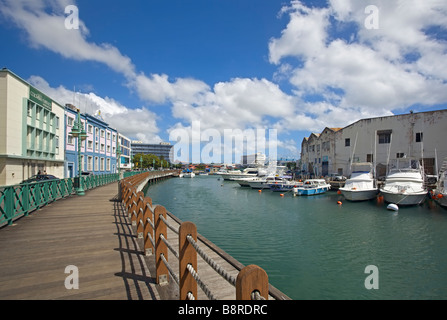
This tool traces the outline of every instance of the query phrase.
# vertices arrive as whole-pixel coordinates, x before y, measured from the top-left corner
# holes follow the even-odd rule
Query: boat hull
[[[349,190],[341,188],[338,190],[340,190],[346,200],[353,201],[365,201],[373,199],[377,196],[378,192],[378,189],[364,190]]]
[[[311,188],[294,188],[294,194],[300,196],[308,196],[322,194],[328,191],[330,188],[328,185],[327,187]]]
[[[395,193],[384,190],[381,190],[381,194],[382,194],[385,202],[392,203],[405,206],[422,204],[422,203],[426,198],[427,192],[411,193]]]
[[[437,203],[441,206],[445,208],[447,208],[447,193],[438,193],[433,196],[433,198],[436,202]]]

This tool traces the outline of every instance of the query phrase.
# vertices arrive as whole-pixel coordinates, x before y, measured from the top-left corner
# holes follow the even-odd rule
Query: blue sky
[[[6,67],[62,104],[71,103],[80,106],[82,112],[94,113],[99,108],[106,121],[130,138],[147,142],[169,141],[178,129],[194,135],[193,121],[199,122],[201,131],[216,130],[223,135],[224,130],[253,129],[278,130],[278,157],[298,158],[302,139],[312,132],[320,132],[326,127],[343,127],[359,119],[418,111],[445,109],[447,105],[447,2],[440,0],[419,1],[375,0],[282,1],[268,0],[133,0],[129,1],[79,0],[0,0],[0,32],[3,48],[0,52],[1,67]],[[79,11],[80,29],[67,29],[65,7],[75,5]],[[372,4],[378,11],[364,11]],[[366,22],[372,23],[376,28],[368,27]]]

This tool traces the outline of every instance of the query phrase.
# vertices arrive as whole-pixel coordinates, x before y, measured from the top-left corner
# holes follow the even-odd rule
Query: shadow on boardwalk
[[[82,300],[146,300],[175,299],[168,287],[160,289],[160,293],[153,277],[154,269],[153,257],[145,257],[140,249],[140,245],[131,224],[123,210],[121,203],[116,201],[117,184],[112,184],[88,191],[84,197],[73,196],[53,203],[33,213],[28,217],[15,221],[14,225],[0,229],[0,300],[48,300],[59,299]],[[71,274],[65,272],[67,266],[77,266],[79,273],[79,289],[66,289],[65,282]]]

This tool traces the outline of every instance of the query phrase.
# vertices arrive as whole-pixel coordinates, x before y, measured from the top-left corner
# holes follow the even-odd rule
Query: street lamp
[[[82,142],[86,139],[87,135],[82,124],[80,116],[80,111],[81,110],[77,109],[77,117],[75,122],[70,133],[72,136],[78,139],[78,161],[79,185],[76,191],[77,195],[81,196],[85,195],[84,188],[83,190],[82,175],[81,150]]]

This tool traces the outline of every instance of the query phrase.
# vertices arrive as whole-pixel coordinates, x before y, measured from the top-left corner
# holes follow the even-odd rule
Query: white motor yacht
[[[339,188],[340,191],[347,200],[354,201],[361,201],[373,199],[377,196],[378,188],[374,176],[373,171],[373,167],[371,163],[367,162],[368,163],[352,163],[352,173],[350,178],[346,180],[344,186]]]
[[[417,159],[409,158],[400,158],[395,160],[392,164],[383,186],[380,191],[386,202],[398,205],[419,205],[424,201],[428,192],[424,185],[424,176],[423,169]]]

